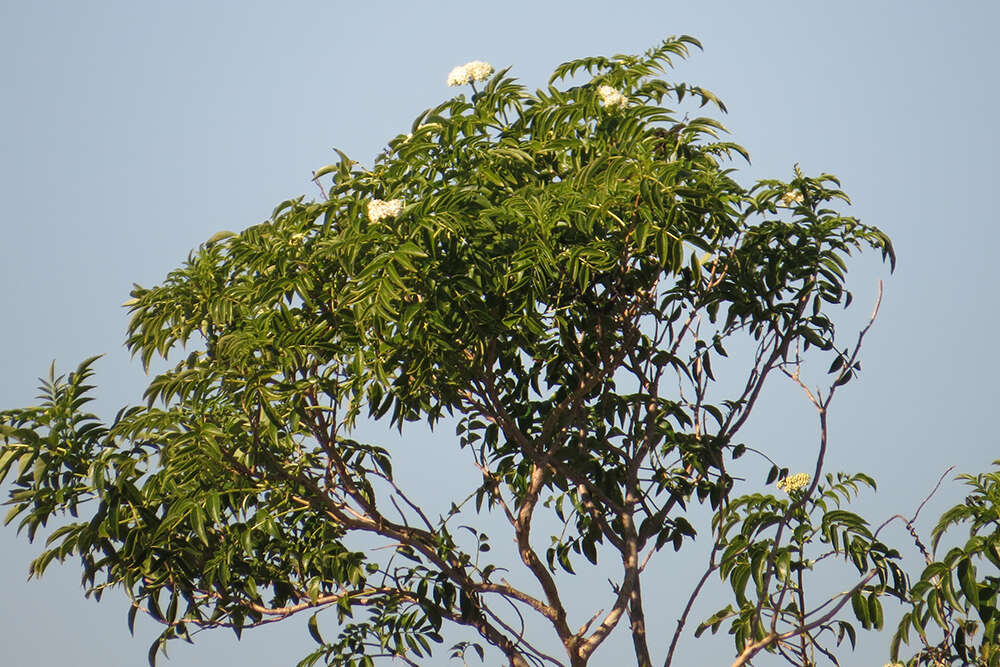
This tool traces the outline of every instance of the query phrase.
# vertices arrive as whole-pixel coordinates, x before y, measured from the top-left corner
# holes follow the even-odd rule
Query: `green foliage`
[[[865,519],[840,507],[851,500],[863,485],[875,489],[875,482],[863,473],[851,476],[839,474],[826,476],[826,484],[817,484],[813,490],[792,490],[787,500],[758,494],[734,498],[715,515],[713,526],[716,544],[712,564],[723,580],[728,580],[736,601],[715,613],[698,627],[696,637],[709,628],[714,634],[725,620],[730,619],[729,633],[733,636],[738,655],[747,647],[770,636],[796,639],[783,645],[777,641],[763,648],[780,652],[794,665],[815,664],[817,652],[830,656],[832,637],[838,646],[845,638],[854,646],[857,631],[853,623],[838,616],[838,612],[849,599],[855,616],[864,629],[883,629],[882,595],[903,599],[907,590],[906,575],[897,563],[900,554],[879,541]],[[806,578],[821,565],[848,564],[862,580],[850,590],[831,598],[832,611],[816,616],[806,606]],[[836,575],[830,579],[840,581],[845,577]]]
[[[65,378],[50,375],[37,407],[0,412],[0,476],[13,479],[10,515],[31,538],[52,518],[87,508],[86,520],[58,526],[31,568],[37,576],[53,559],[80,556],[89,592],[121,587],[133,601],[129,625],[141,609],[166,627],[150,652],[195,628],[249,628],[305,612],[318,649],[299,664],[366,665],[381,656],[413,661],[430,655],[448,627],[467,626],[515,665],[541,662],[541,653],[515,625],[524,612],[551,627],[573,665],[584,665],[625,615],[629,615],[639,664],[650,664],[639,582],[647,559],[668,544],[676,552],[697,537],[687,504],[704,501],[715,511],[716,568],[732,585],[737,602],[705,623],[714,630],[730,616],[739,655],[768,638],[764,618],[802,627],[801,576],[826,556],[841,556],[864,577],[851,594],[862,627],[881,627],[880,595],[903,590],[895,552],[882,545],[860,517],[835,508],[871,479],[835,476],[789,501],[755,493],[732,499],[735,461],[749,448],[736,440],[768,378],[801,367],[806,353],[823,352],[838,387],[860,370],[854,353],[839,347],[831,308],[850,304],[845,260],[854,250],[874,248],[895,264],[888,237],[838,210],[849,202],[833,175],[807,176],[796,168],[791,181],[764,180],[748,188],[736,182],[731,160],[748,156],[715,119],[681,112],[685,98],[724,111],[722,102],[700,86],[654,78],[698,42],[680,36],[644,54],[575,60],[558,67],[547,87],[531,92],[502,70],[482,85],[424,112],[366,169],[346,156],[316,172],[324,198],[280,203],[269,220],[241,231],[216,233],[158,286],[133,290],[127,346],[147,366],[158,356],[176,365],[151,379],[141,404],[122,409],[110,425],[85,412],[92,359]],[[449,415],[457,422],[458,443],[483,471],[468,504],[457,498],[446,515],[432,519],[398,485],[388,449],[351,438],[359,417],[387,421],[402,432],[412,420],[435,424]],[[593,627],[564,606],[554,573],[574,573],[609,556],[622,564],[602,621]],[[496,574],[511,564],[491,561],[490,538],[459,518],[491,510],[508,520],[533,589],[519,590]],[[538,507],[548,507],[564,528],[538,553],[531,524]],[[852,624],[831,618],[816,626],[855,638]],[[625,105],[605,105],[602,85],[624,94]],[[317,621],[324,608],[335,618],[336,639]],[[451,648],[457,658],[483,646],[462,641]],[[751,346],[753,354],[728,357],[729,345]]]
[[[997,605],[997,593],[1000,588],[1000,471],[975,475],[959,475],[972,490],[963,502],[945,512],[931,534],[934,550],[951,529],[968,523],[968,539],[964,545],[951,548],[941,561],[928,558],[927,566],[910,589],[909,598],[912,608],[904,614],[892,640],[891,651],[893,659],[898,659],[902,643],[919,642],[923,647],[908,661],[910,665],[964,664],[994,667],[1000,664],[1000,612]],[[938,642],[933,640],[935,632],[942,638]],[[980,572],[976,563],[990,573]]]

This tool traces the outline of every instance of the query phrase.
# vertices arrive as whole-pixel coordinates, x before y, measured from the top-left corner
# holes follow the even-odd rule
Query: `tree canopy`
[[[699,42],[682,35],[641,54],[578,59],[556,67],[547,87],[533,91],[479,60],[453,70],[447,82],[472,88],[417,116],[409,133],[395,136],[369,169],[346,156],[314,173],[322,197],[286,200],[261,224],[212,236],[158,286],[132,291],[127,346],[148,369],[156,357],[174,365],[152,377],[141,403],[123,408],[109,423],[89,413],[93,358],[65,377],[51,373],[38,406],[0,412],[0,475],[13,477],[9,515],[31,537],[54,516],[76,517],[54,529],[30,571],[39,576],[52,561],[79,555],[89,594],[120,587],[130,597],[129,625],[143,612],[166,626],[149,653],[200,628],[245,629],[304,613],[318,647],[299,664],[368,665],[383,657],[414,664],[433,653],[498,650],[511,665],[587,664],[617,626],[631,634],[637,665],[670,664],[683,632],[730,629],[738,665],[766,650],[809,665],[863,628],[882,627],[882,595],[913,600],[899,557],[864,519],[839,507],[875,481],[863,473],[823,475],[827,410],[837,389],[857,376],[862,333],[846,345],[836,334],[835,312],[851,304],[846,259],[854,251],[872,249],[896,263],[887,235],[843,212],[849,201],[834,175],[802,173],[741,186],[734,166],[748,155],[704,109],[725,112],[725,105],[705,87],[658,78]],[[385,421],[404,433],[414,421],[456,429],[456,446],[479,468],[468,498],[455,498],[448,513],[433,517],[399,485],[388,447],[355,439],[358,420]],[[766,383],[777,376],[800,383],[817,409],[821,426],[815,471],[794,475],[740,435]],[[704,576],[671,619],[646,620],[642,573],[699,538],[714,546]],[[568,609],[563,588],[598,561],[614,563],[619,574],[596,609]],[[832,562],[854,569],[851,589],[812,608],[803,601],[804,577]],[[731,583],[733,601],[699,626],[687,623],[693,602],[712,573]],[[492,560],[491,535],[475,526],[482,512],[501,516],[516,543],[518,563]],[[973,607],[983,601],[967,554],[949,558]],[[817,359],[832,379],[826,393],[807,389],[799,374],[806,360]],[[766,478],[738,473],[748,451],[768,461]],[[479,639],[436,647],[456,625],[471,629]],[[940,606],[933,600],[907,617],[919,631]],[[537,640],[544,626],[564,652],[557,656]],[[692,506],[706,504],[711,522],[695,526]],[[521,567],[529,585],[507,582],[513,566]],[[922,591],[943,590],[938,570]],[[561,532],[539,534],[552,516]],[[778,496],[761,488],[779,480]]]

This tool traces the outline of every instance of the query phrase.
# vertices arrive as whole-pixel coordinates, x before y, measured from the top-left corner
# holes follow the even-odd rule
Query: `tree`
[[[898,660],[901,644],[909,644],[911,629],[922,646],[910,661],[916,665],[1000,665],[1000,610],[997,605],[1000,588],[1000,472],[958,476],[973,490],[963,502],[946,511],[932,531],[932,544],[935,552],[946,532],[960,524],[969,523],[969,538],[965,544],[951,547],[943,559],[936,561],[913,530],[911,520],[906,523],[926,561],[926,566],[908,592],[907,601],[911,609],[903,614],[890,646],[891,657]],[[992,573],[977,576],[976,561],[986,564]],[[936,642],[927,636],[936,629],[942,638]]]
[[[159,286],[133,290],[127,346],[148,367],[155,356],[177,364],[151,379],[142,403],[122,409],[109,424],[88,412],[92,358],[66,377],[49,374],[39,406],[0,412],[0,477],[13,476],[9,515],[32,540],[53,516],[84,517],[54,528],[30,572],[40,576],[52,561],[79,555],[90,595],[121,587],[132,601],[128,624],[142,611],[166,626],[149,651],[151,664],[164,643],[204,628],[245,629],[305,613],[318,648],[299,664],[366,665],[383,656],[416,665],[452,627],[465,626],[482,639],[453,644],[452,655],[493,647],[512,665],[587,664],[616,627],[628,625],[637,665],[670,664],[706,580],[718,573],[733,589],[733,601],[696,627],[696,636],[727,623],[741,665],[765,649],[803,666],[855,639],[855,623],[879,629],[886,594],[917,604],[898,558],[863,518],[839,507],[875,481],[862,473],[823,476],[829,406],[838,388],[857,376],[864,329],[848,347],[837,339],[833,311],[850,305],[845,259],[854,250],[873,249],[896,263],[887,235],[837,210],[849,201],[831,174],[738,184],[731,160],[747,154],[713,118],[684,115],[666,105],[726,108],[710,90],[656,78],[699,42],[683,35],[640,55],[583,58],[557,67],[546,89],[533,92],[481,61],[454,69],[447,81],[473,88],[416,117],[410,134],[396,136],[368,170],[346,156],[314,173],[322,198],[286,200],[265,223],[211,237]],[[403,432],[414,422],[455,426],[458,447],[479,467],[472,494],[439,518],[429,515],[396,480],[388,448],[354,439],[358,419],[383,420]],[[767,383],[781,376],[799,384],[816,407],[821,428],[815,470],[794,475],[739,437]],[[712,546],[710,559],[667,640],[651,640],[643,602],[643,572],[700,537]],[[601,612],[570,610],[563,600],[567,576],[600,562],[614,562],[618,573]],[[527,585],[511,583],[475,516],[497,514],[508,524]],[[808,608],[803,594],[809,574],[826,566],[856,569],[849,589]],[[809,389],[802,375],[806,359],[829,365],[830,385],[824,392]],[[740,458],[749,451],[768,462],[765,484],[780,483],[782,494],[762,493],[759,466]],[[557,638],[564,655],[547,655],[536,639],[543,627]],[[711,522],[697,527],[693,503],[708,505]],[[557,535],[537,535],[549,512],[559,524]]]

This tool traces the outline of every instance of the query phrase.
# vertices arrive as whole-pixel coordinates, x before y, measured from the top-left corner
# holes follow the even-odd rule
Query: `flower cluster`
[[[804,198],[801,192],[797,191],[788,191],[783,194],[780,199],[782,205],[789,207],[803,202]]]
[[[601,103],[604,107],[611,108],[625,108],[628,103],[628,98],[611,86],[606,85],[602,85],[597,88],[598,95],[601,97]]]
[[[809,484],[811,479],[810,475],[806,473],[798,473],[793,475],[788,476],[777,482],[777,487],[789,495],[796,491],[806,488]]]
[[[377,199],[373,199],[368,202],[367,209],[367,214],[370,221],[376,223],[386,218],[396,217],[401,212],[403,205],[403,201],[399,199],[385,201]]]
[[[495,70],[490,64],[483,61],[473,61],[464,65],[456,67],[450,72],[447,78],[447,84],[450,86],[458,86],[473,82],[486,80]]]

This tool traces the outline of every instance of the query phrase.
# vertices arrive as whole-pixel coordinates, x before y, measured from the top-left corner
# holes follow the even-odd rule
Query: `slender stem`
[[[719,548],[717,542],[710,557],[710,564],[699,580],[688,599],[681,616],[677,622],[677,627],[674,632],[669,648],[667,656],[664,662],[664,667],[671,667],[675,651],[688,617],[697,598],[708,579],[719,567],[714,561]]]

